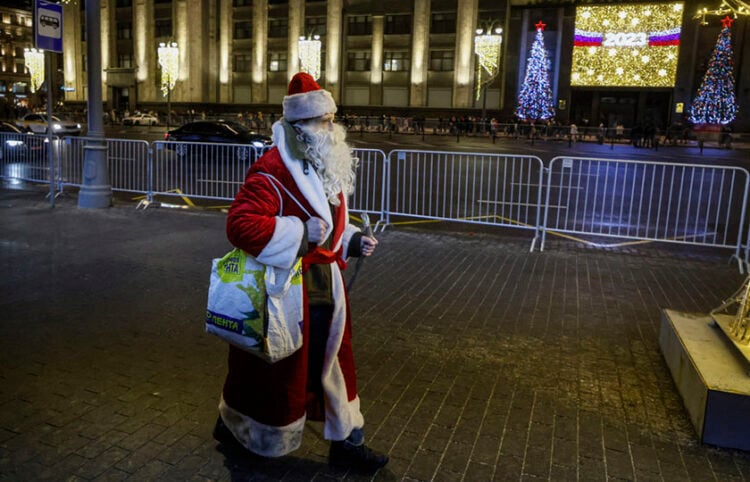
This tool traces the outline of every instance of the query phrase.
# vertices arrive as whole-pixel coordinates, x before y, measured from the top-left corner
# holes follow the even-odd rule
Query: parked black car
[[[199,121],[187,123],[180,127],[166,133],[165,138],[168,141],[195,142],[221,143],[250,144],[255,147],[263,147],[271,145],[272,141],[270,137],[250,130],[245,126],[237,122],[220,120],[218,121]]]

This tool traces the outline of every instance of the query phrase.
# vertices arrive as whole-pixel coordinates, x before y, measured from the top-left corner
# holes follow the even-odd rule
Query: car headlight
[[[20,140],[16,140],[10,139],[5,141],[6,145],[12,148],[14,148],[22,146],[24,143],[24,142]]]
[[[76,124],[77,128],[80,129],[81,129],[81,124]]]
[[[59,123],[54,123],[53,125],[53,129],[55,130],[59,130],[63,128],[62,127]]]
[[[262,141],[261,141],[256,140],[251,142],[252,145],[257,148],[263,147],[264,145]]]

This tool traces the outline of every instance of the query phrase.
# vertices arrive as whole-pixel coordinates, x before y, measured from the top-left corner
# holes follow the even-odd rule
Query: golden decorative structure
[[[742,15],[750,15],[750,3],[740,0],[723,0],[719,6],[713,9],[711,9],[704,7],[699,9],[693,17],[695,19],[701,18],[701,25],[707,25],[706,16],[720,16],[731,15],[735,18]]]
[[[502,28],[493,28],[491,24],[490,27],[477,29],[474,39],[474,52],[478,56],[477,71],[477,79],[476,100],[479,100],[482,90],[482,86],[491,82],[497,75],[499,71],[500,49],[502,42]],[[487,77],[483,81],[482,74],[483,69],[487,73]]]
[[[321,43],[319,35],[315,35],[311,37],[309,35],[307,38],[303,36],[300,37],[298,43],[300,64],[300,70],[309,74],[316,80],[320,79],[321,71]]]
[[[45,67],[45,59],[43,51],[32,48],[26,48],[24,51],[25,64],[30,74],[30,89],[32,93],[37,91],[44,81]]]
[[[737,291],[733,295],[727,299],[718,307],[711,311],[711,315],[716,324],[720,327],[741,354],[750,362],[750,276],[748,276]],[[732,314],[727,311],[736,304],[738,306],[736,314]]]

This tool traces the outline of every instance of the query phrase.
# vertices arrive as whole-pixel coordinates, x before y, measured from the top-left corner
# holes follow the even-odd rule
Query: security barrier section
[[[116,191],[123,191],[147,193],[150,187],[149,170],[150,145],[147,141],[133,140],[107,139],[103,141],[106,148],[107,165],[112,189]],[[102,141],[94,138],[80,137],[66,137],[62,143],[62,154],[60,159],[59,182],[61,188],[65,186],[79,186],[83,183],[84,164],[87,145],[94,146]]]
[[[377,216],[377,225],[386,222],[386,196],[388,189],[386,176],[387,162],[386,154],[382,150],[366,149],[354,149],[354,154],[357,158],[356,185],[354,192],[349,201],[349,211],[354,212],[371,214]]]
[[[504,226],[534,230],[536,235],[540,225],[543,165],[541,159],[533,156],[475,153],[399,150],[389,153],[390,165],[388,184],[390,192],[387,212],[389,216],[402,216]]]
[[[257,153],[253,146],[242,144],[231,144],[158,141],[153,143],[153,192],[162,196],[186,197],[199,199],[232,200],[244,180],[247,170],[256,159]]]
[[[750,226],[745,227],[746,207],[750,190],[750,173],[739,167],[571,157],[554,157],[546,170],[538,156],[436,151],[396,150],[388,154],[376,149],[353,149],[358,161],[355,192],[350,199],[350,212],[375,215],[379,225],[439,220],[533,230],[532,251],[540,234],[542,250],[548,233],[642,241],[656,241],[732,249],[739,262],[744,239],[750,239]],[[244,179],[249,166],[271,147],[251,145],[129,140],[68,137],[61,140],[28,134],[0,133],[0,178],[12,183],[23,181],[49,183],[52,191],[83,184],[86,148],[106,148],[110,182],[113,190],[142,193],[150,203],[156,197],[178,197],[192,206],[192,199],[231,201]],[[750,243],[745,242],[744,262],[750,261]]]
[[[547,231],[552,231],[639,240],[647,240],[728,248],[734,248],[738,260],[740,259],[741,235],[748,193],[748,171],[735,167],[585,158],[555,157],[550,163],[548,177],[542,240],[543,249]]]
[[[2,169],[0,173],[0,178],[15,182],[25,181],[46,183],[50,181],[49,138],[45,136],[21,133],[0,132],[0,165]],[[53,158],[53,167],[58,159],[57,151],[59,143],[59,138],[52,136]]]

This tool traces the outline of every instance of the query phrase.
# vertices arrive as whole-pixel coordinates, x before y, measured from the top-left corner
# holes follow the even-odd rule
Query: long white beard
[[[356,177],[355,172],[358,162],[358,158],[352,156],[352,149],[345,143],[346,132],[342,125],[334,124],[332,129],[316,126],[300,126],[302,139],[306,146],[306,157],[316,169],[317,174],[321,180],[328,202],[337,206],[341,203],[337,195],[341,192],[346,197],[354,192],[355,182]]]

